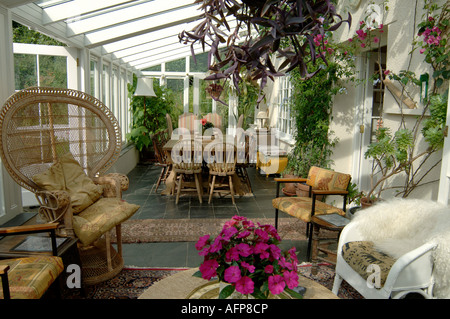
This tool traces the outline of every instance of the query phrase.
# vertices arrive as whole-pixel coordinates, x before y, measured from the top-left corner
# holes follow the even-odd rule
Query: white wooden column
[[[7,100],[10,95],[14,93],[14,62],[12,36],[12,22],[10,10],[0,5],[0,82],[0,107]],[[14,182],[2,164],[2,169],[0,171],[0,224],[4,223],[23,211],[22,210],[22,205],[21,190],[17,183]]]
[[[448,135],[448,129],[450,125],[450,98],[448,101],[446,126],[447,128],[447,135],[445,138],[442,158],[440,179],[438,197],[438,202],[443,203],[441,204],[449,205],[450,181],[450,138]],[[449,87],[450,89],[450,82]]]

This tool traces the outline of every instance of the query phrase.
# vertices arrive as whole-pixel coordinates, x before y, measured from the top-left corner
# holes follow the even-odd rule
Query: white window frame
[[[277,110],[277,123],[276,123],[278,132],[281,139],[287,141],[292,141],[295,133],[295,119],[291,110],[290,100],[292,97],[293,86],[290,80],[290,76],[287,75],[279,78],[278,88],[277,101],[275,106]]]

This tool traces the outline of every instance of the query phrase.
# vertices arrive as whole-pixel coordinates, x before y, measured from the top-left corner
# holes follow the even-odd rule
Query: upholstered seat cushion
[[[273,207],[279,210],[292,216],[300,219],[306,222],[310,222],[311,217],[312,203],[312,198],[304,197],[279,197],[272,200]],[[336,213],[340,215],[345,216],[345,212],[343,210],[333,206],[320,201],[315,200],[315,215],[327,214],[331,214]]]
[[[383,287],[390,270],[395,262],[395,259],[375,249],[373,242],[367,241],[355,241],[345,243],[342,248],[342,256],[349,266],[359,274],[362,278],[366,279],[374,272],[367,270],[370,264],[378,265],[380,268],[380,283]]]
[[[119,198],[100,198],[99,200],[87,208],[79,214],[73,216],[73,227],[76,235],[84,246],[90,245],[108,231],[117,225],[130,218],[141,206],[129,203]]]
[[[9,265],[8,279],[10,290],[10,295],[12,299],[37,299],[41,298],[50,286],[64,269],[63,261],[60,257],[47,256],[39,256],[34,257],[0,260],[0,265]],[[0,284],[0,297],[3,298],[3,292]]]

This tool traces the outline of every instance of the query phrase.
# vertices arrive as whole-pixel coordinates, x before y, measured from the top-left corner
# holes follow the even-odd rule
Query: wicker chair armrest
[[[129,185],[129,180],[127,176],[123,174],[117,173],[110,173],[103,176],[93,178],[94,183],[101,185],[103,185],[104,189],[103,196],[108,197],[117,197],[121,198],[122,192],[128,189]]]
[[[40,191],[35,194],[38,201],[40,205],[39,212],[40,216],[48,223],[59,223],[59,227],[58,234],[66,236],[73,236],[73,231],[72,220],[73,214],[71,206],[71,200],[70,196],[68,192],[63,190],[59,190],[57,191]]]

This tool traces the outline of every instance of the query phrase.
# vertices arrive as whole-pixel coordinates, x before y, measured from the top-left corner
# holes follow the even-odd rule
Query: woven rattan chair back
[[[25,89],[14,94],[6,101],[0,113],[0,127],[1,131],[0,152],[4,166],[19,185],[35,193],[41,189],[33,182],[32,176],[46,171],[51,165],[57,161],[58,157],[70,152],[83,168],[90,178],[101,175],[107,171],[118,158],[121,148],[121,134],[118,122],[111,111],[99,100],[83,92],[67,89],[34,87]]]

